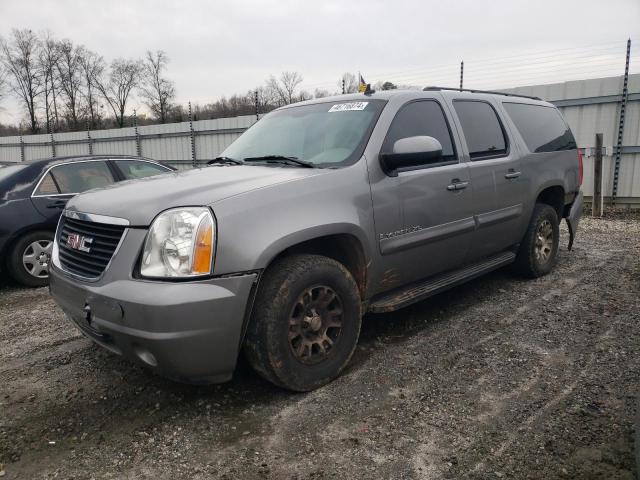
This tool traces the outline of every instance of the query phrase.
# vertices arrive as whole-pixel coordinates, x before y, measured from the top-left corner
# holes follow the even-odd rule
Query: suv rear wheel
[[[51,258],[54,234],[49,231],[36,231],[27,234],[17,240],[10,250],[7,260],[7,266],[10,276],[17,282],[25,286],[32,287],[41,287],[47,285],[49,276],[48,272]]]
[[[361,325],[361,306],[359,292],[355,281],[349,271],[341,264],[333,259],[316,255],[293,255],[277,261],[266,272],[261,281],[245,341],[244,351],[250,363],[261,376],[278,386],[296,391],[309,391],[324,385],[339,375],[350,359],[356,347]]]
[[[539,203],[535,205],[530,223],[518,251],[515,263],[516,270],[528,277],[535,278],[545,275],[550,272],[556,262],[559,242],[559,220],[555,209],[549,205]]]

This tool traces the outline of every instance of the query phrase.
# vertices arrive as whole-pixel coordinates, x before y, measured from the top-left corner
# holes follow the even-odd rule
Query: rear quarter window
[[[576,143],[572,133],[557,109],[549,106],[504,102],[503,106],[519,132],[530,151],[534,153],[550,152],[576,149]]]

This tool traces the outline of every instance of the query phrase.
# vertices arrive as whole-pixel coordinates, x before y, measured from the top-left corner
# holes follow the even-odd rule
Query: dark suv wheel
[[[48,284],[49,273],[48,273],[53,243],[54,235],[51,231],[35,231],[27,234],[17,240],[10,249],[7,261],[7,268],[10,275],[15,281],[25,286],[32,287],[42,287]]]
[[[355,281],[349,271],[341,264],[333,259],[316,255],[292,255],[276,262],[266,271],[260,285],[246,337],[244,351],[253,368],[266,379],[279,386],[296,391],[309,391],[324,385],[339,375],[350,359],[356,347],[361,325],[361,306],[359,292]]]
[[[549,205],[539,203],[535,205],[531,220],[518,251],[515,264],[516,269],[524,275],[533,278],[543,276],[550,272],[556,262],[559,242],[559,220],[555,209]]]

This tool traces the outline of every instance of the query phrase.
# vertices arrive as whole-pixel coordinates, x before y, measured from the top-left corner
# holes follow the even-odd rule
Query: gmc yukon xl
[[[58,225],[52,255],[49,290],[62,309],[84,334],[110,351],[134,360],[178,381],[201,383],[229,381],[242,350],[258,373],[280,387],[305,392],[328,383],[344,369],[356,347],[363,313],[393,311],[510,263],[525,276],[538,277],[553,269],[559,246],[559,222],[566,218],[572,244],[582,209],[582,159],[568,125],[553,105],[535,98],[487,92],[462,91],[433,87],[420,91],[390,91],[338,96],[293,104],[271,112],[249,129],[208,166],[119,184],[83,193],[69,201]]]

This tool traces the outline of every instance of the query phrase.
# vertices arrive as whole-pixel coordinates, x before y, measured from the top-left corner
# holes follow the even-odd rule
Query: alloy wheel
[[[305,289],[295,302],[289,320],[289,330],[288,339],[293,353],[297,360],[305,364],[316,364],[326,359],[333,351],[341,335],[343,324],[343,305],[340,297],[331,287],[321,285]]]
[[[545,263],[549,261],[553,250],[553,228],[549,220],[544,220],[537,228],[535,240],[535,248],[534,250],[536,258],[540,263]]]
[[[53,242],[50,240],[37,240],[27,246],[23,253],[22,262],[25,269],[31,276],[38,278],[48,278],[49,274],[49,266],[51,257]]]

